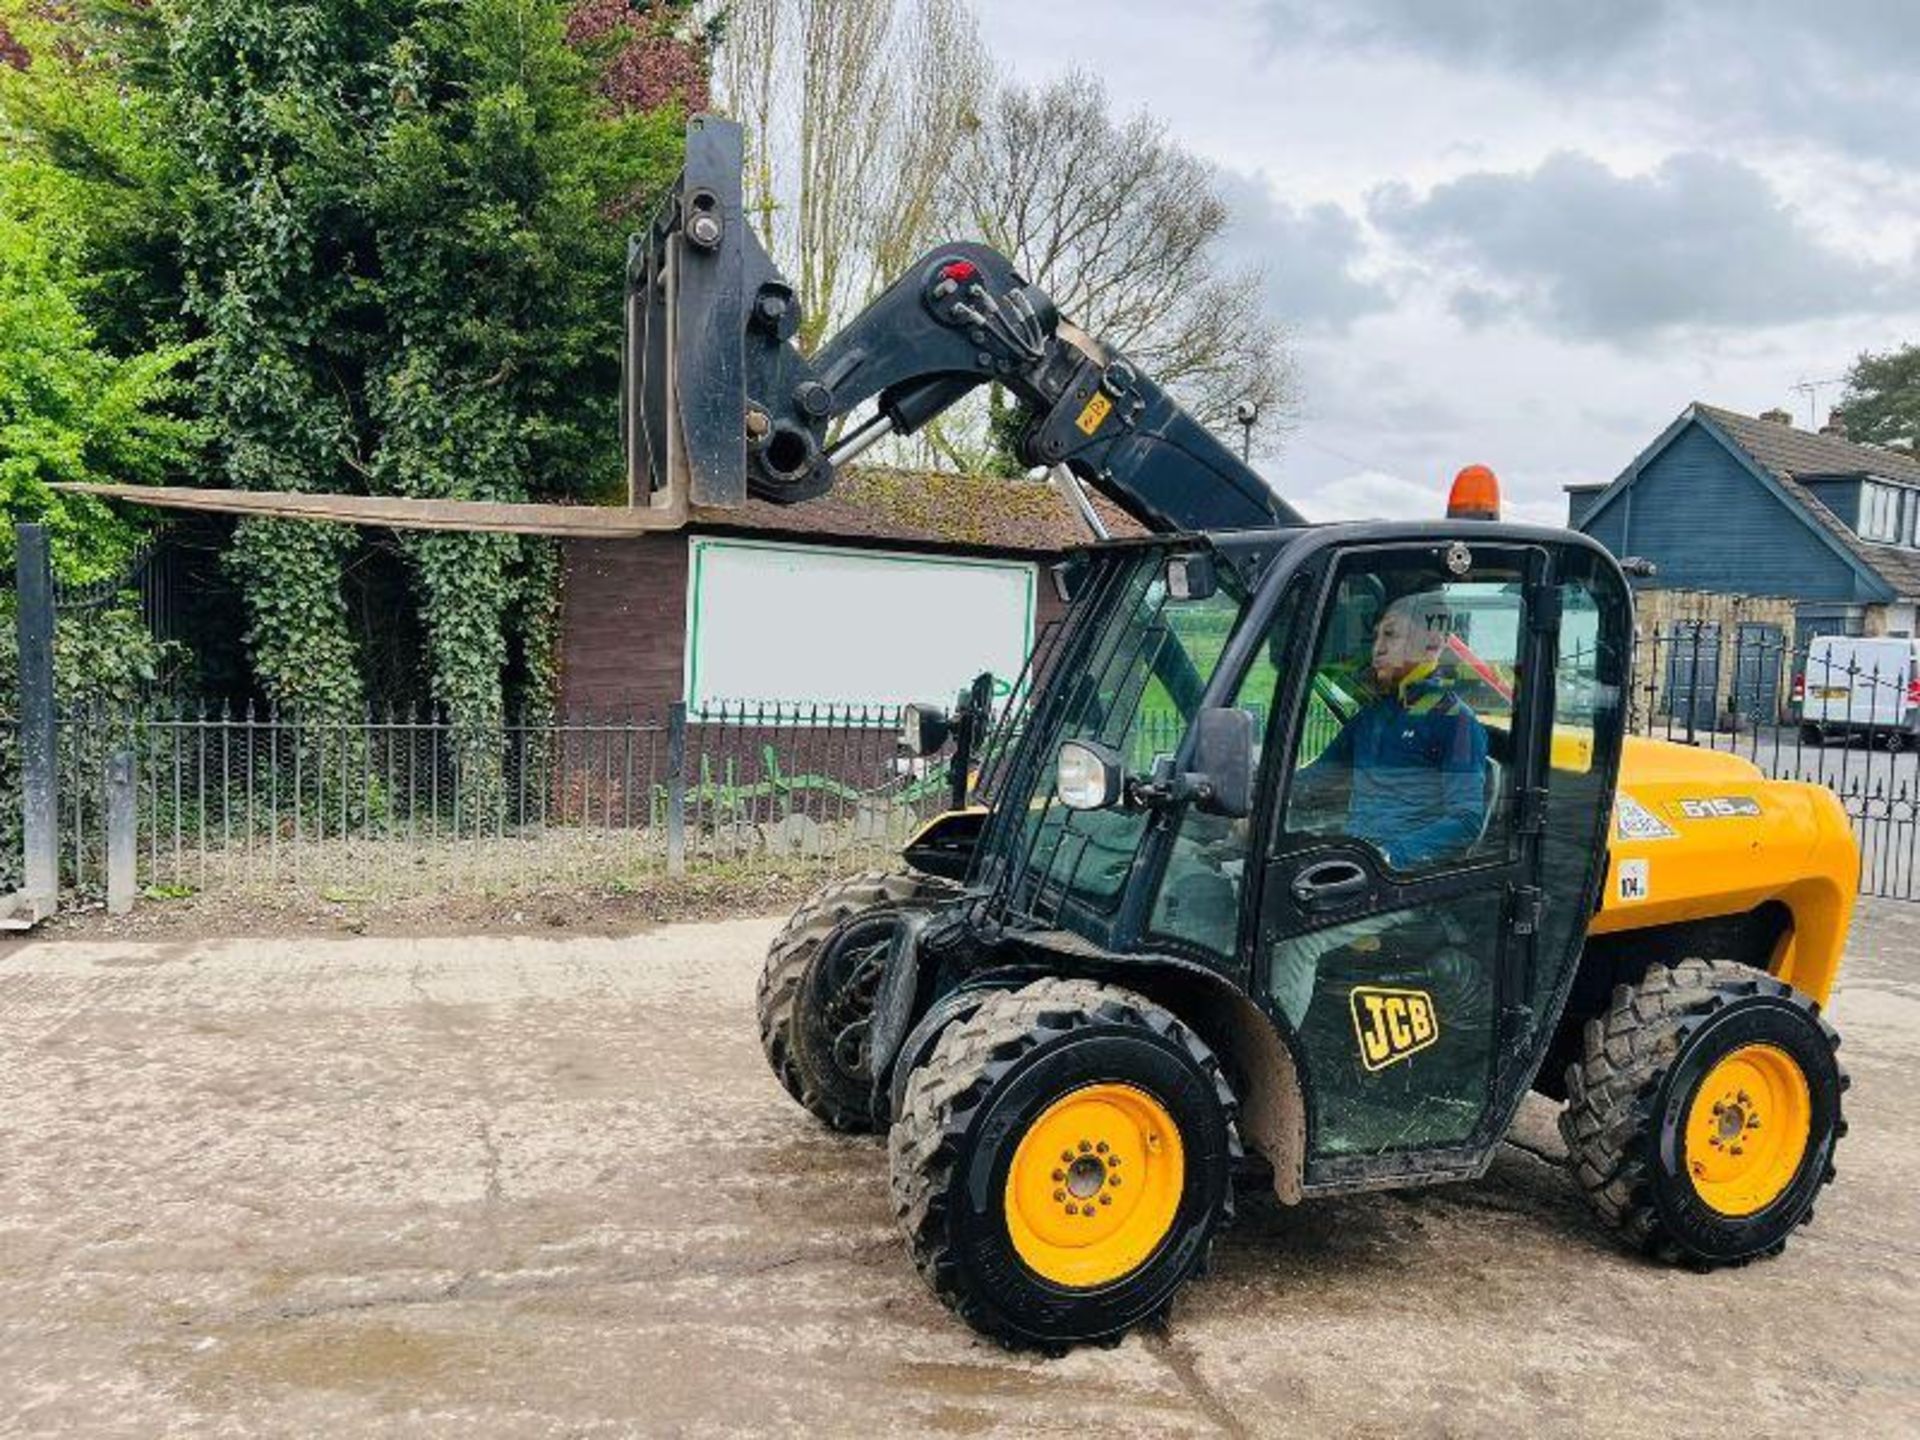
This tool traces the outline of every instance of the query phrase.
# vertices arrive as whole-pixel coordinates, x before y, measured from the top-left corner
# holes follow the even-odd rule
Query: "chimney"
[[[1788,411],[1777,407],[1761,412],[1758,418],[1763,421],[1767,421],[1782,425],[1788,428],[1792,428],[1792,417]]]
[[[1843,409],[1836,407],[1831,408],[1826,421],[1819,433],[1824,436],[1842,440],[1848,438]]]

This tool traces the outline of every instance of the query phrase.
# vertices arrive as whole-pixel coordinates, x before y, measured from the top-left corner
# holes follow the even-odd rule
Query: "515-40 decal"
[[[1688,819],[1756,818],[1763,812],[1759,802],[1751,797],[1733,796],[1678,800],[1675,805],[1681,815]]]
[[[1616,839],[1625,843],[1676,839],[1679,833],[1667,819],[1623,790],[1616,797],[1614,831]],[[1748,796],[1714,796],[1679,799],[1665,803],[1664,810],[1672,819],[1685,821],[1758,818],[1763,812],[1760,801]]]

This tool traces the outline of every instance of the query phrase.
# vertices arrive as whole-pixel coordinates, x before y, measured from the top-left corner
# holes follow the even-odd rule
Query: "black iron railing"
[[[67,711],[56,722],[61,887],[72,897],[104,894],[109,818],[107,779],[116,756],[130,763],[139,887],[156,894],[289,885],[338,895],[395,896],[450,887],[505,890],[539,884],[614,885],[649,872],[837,870],[885,860],[946,798],[944,761],[910,761],[897,754],[898,712],[891,707],[731,706],[692,719],[680,705],[658,714],[611,706],[475,729],[434,713],[391,711],[350,717],[157,704]],[[18,823],[0,842],[0,886],[20,886]],[[17,751],[18,719],[0,716],[0,752]],[[0,796],[4,813],[19,814],[18,790]]]
[[[1909,640],[1834,637],[1795,647],[1774,627],[1742,626],[1727,630],[1711,622],[1680,621],[1638,638],[1631,712],[1634,732],[1740,755],[1772,777],[1826,784],[1842,802],[1861,844],[1863,893],[1894,899],[1920,900],[1920,668]]]

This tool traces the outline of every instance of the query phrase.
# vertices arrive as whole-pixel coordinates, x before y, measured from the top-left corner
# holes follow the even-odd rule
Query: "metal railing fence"
[[[1741,626],[1731,635],[1712,622],[1681,621],[1637,638],[1629,726],[1634,733],[1731,753],[1748,760],[1770,777],[1824,784],[1839,798],[1862,846],[1861,892],[1883,898],[1920,901],[1920,668],[1905,640],[1863,644],[1858,636],[1794,645],[1774,627]]]
[[[708,870],[750,874],[840,870],[889,861],[914,828],[948,801],[944,757],[909,762],[896,752],[897,711],[741,706],[702,716],[607,705],[465,731],[440,714],[393,710],[347,718],[150,703],[135,707],[71,709],[57,718],[57,827],[61,888],[77,899],[104,894],[108,843],[107,773],[116,754],[131,762],[138,886],[160,896],[215,889],[275,890],[377,898],[460,889],[482,893],[546,886],[621,885],[649,875]],[[1775,629],[1680,622],[1639,637],[1629,709],[1631,731],[1739,755],[1770,776],[1825,784],[1839,797],[1861,843],[1864,893],[1920,900],[1920,670],[1902,644],[1866,648],[1821,640],[1801,650]],[[0,890],[22,885],[20,721],[0,714]],[[1140,765],[1176,747],[1183,724],[1171,714],[1144,714],[1134,736]],[[977,766],[989,779],[1028,718],[1018,707]],[[1314,752],[1337,731],[1337,717],[1316,710],[1308,727]],[[1558,696],[1561,719],[1578,724],[1587,696]]]
[[[114,755],[131,757],[138,885],[152,895],[294,887],[339,898],[386,898],[457,888],[485,894],[549,885],[611,885],[692,869],[756,873],[849,868],[891,857],[915,827],[946,804],[944,763],[903,761],[897,754],[898,711],[731,707],[691,719],[682,705],[657,715],[610,705],[473,731],[437,714],[395,711],[349,717],[153,704],[68,711],[57,718],[61,888],[72,898],[104,894],[109,820],[106,778]],[[0,810],[17,816],[18,721],[0,720]],[[0,838],[0,884],[19,884],[20,854],[16,833]]]

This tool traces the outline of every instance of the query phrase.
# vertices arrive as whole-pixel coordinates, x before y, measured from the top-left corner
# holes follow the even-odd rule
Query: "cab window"
[[[1225,962],[1234,956],[1242,892],[1246,880],[1251,822],[1207,814],[1190,805],[1180,814],[1176,835],[1150,919],[1150,930],[1157,936],[1196,947]],[[1241,678],[1230,703],[1246,711],[1253,719],[1256,775],[1289,650],[1310,588],[1307,581],[1299,580],[1284,594],[1262,642]]]
[[[1510,829],[1511,732],[1522,667],[1524,583],[1521,573],[1481,567],[1469,577],[1452,576],[1442,567],[1384,570],[1358,557],[1342,567],[1315,646],[1307,712],[1295,755],[1284,823],[1290,833],[1363,842],[1393,872],[1418,872],[1505,852]]]

